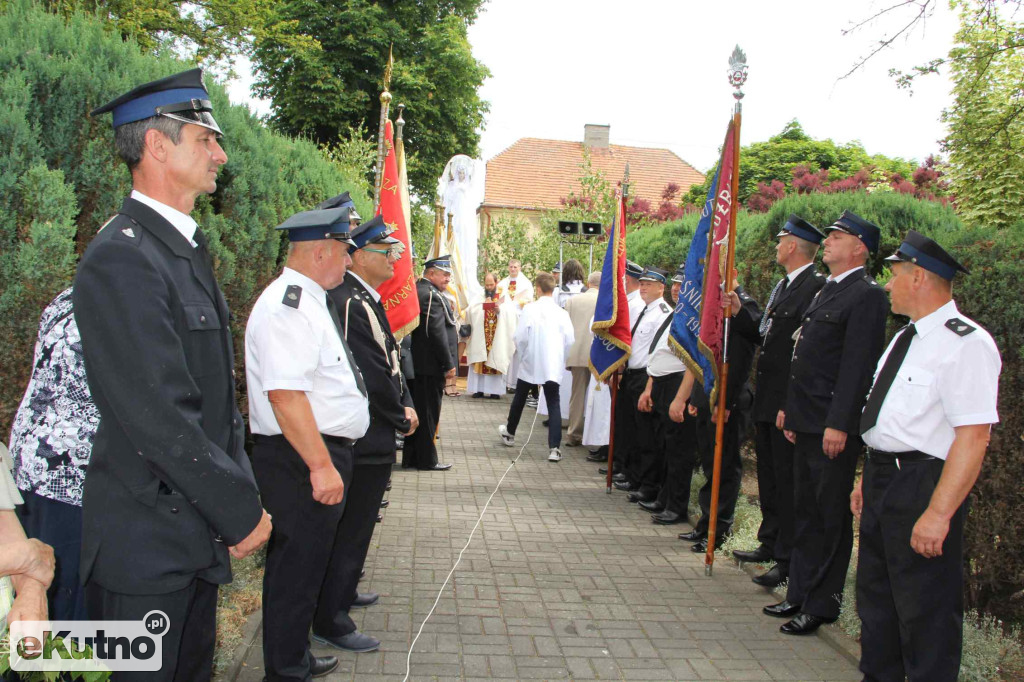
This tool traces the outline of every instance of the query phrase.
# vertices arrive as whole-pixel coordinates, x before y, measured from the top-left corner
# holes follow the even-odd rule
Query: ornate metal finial
[[[384,72],[383,79],[383,90],[388,91],[390,87],[394,62],[393,55],[393,45],[389,47],[389,55]]]
[[[748,73],[748,66],[746,62],[746,55],[737,44],[729,60],[729,82],[736,90],[733,94],[734,98],[738,101],[745,97],[741,89],[747,79]]]
[[[403,130],[405,123],[403,116],[405,105],[401,103],[397,105],[398,114],[395,122],[396,130],[396,137],[399,141],[403,139]]]

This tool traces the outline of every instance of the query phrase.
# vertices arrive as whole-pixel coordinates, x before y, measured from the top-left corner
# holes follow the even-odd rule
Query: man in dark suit
[[[401,242],[389,235],[391,231],[379,215],[350,233],[355,245],[349,247],[352,262],[341,285],[327,292],[338,308],[343,332],[366,384],[370,409],[370,425],[365,435],[355,443],[352,480],[347,489],[346,506],[339,526],[333,554],[321,592],[312,630],[314,639],[350,651],[365,651],[379,647],[381,641],[358,631],[349,614],[350,608],[367,607],[380,599],[376,593],[357,593],[357,586],[376,523],[376,518],[396,457],[395,432],[408,436],[417,428],[418,419],[401,372],[399,346],[393,335],[377,288],[394,275],[393,262],[401,255],[397,249]]]
[[[863,445],[859,435],[859,419],[884,342],[886,318],[890,309],[886,294],[864,269],[869,254],[877,251],[880,233],[879,227],[847,210],[828,230],[822,261],[832,274],[805,312],[793,355],[784,413],[780,417],[787,439],[794,444],[795,523],[787,599],[764,609],[767,615],[792,619],[780,628],[785,634],[806,635],[838,617],[852,548],[852,515],[847,501],[853,488],[856,464]]]
[[[233,359],[228,307],[215,279],[204,233],[189,216],[198,195],[215,192],[217,171],[226,161],[199,68],[137,87],[91,113],[113,112],[116,148],[132,174],[133,193],[91,243],[80,263],[74,285],[74,312],[81,334],[88,384],[101,416],[84,491],[81,573],[89,616],[97,620],[140,620],[152,609],[166,613],[170,628],[162,638],[163,666],[158,673],[117,673],[115,679],[208,680],[212,673],[217,585],[231,581],[229,554],[239,559],[253,552],[268,539],[272,524],[260,501],[244,445],[244,426],[235,401]]]
[[[411,334],[411,343],[414,377],[410,384],[415,410],[421,421],[420,427],[405,441],[402,464],[404,468],[416,468],[420,470],[447,470],[453,465],[438,463],[435,437],[440,414],[442,397],[446,379],[454,377],[457,369],[457,323],[450,304],[443,293],[450,282],[452,269],[450,257],[446,255],[425,262],[423,276],[417,283],[417,291],[420,307],[420,324]]]
[[[776,262],[786,270],[786,275],[774,286],[760,323],[743,325],[749,318],[741,317],[733,320],[739,332],[762,347],[758,361],[753,413],[759,499],[762,512],[762,522],[758,531],[759,547],[752,551],[734,551],[733,555],[741,561],[764,562],[774,559],[776,563],[767,573],[754,577],[753,582],[773,588],[788,579],[793,530],[793,447],[776,423],[779,412],[784,406],[795,334],[812,299],[824,284],[826,278],[814,268],[814,261],[820,242],[826,237],[815,226],[796,215],[791,215],[777,236]]]
[[[740,447],[745,437],[747,421],[752,403],[752,395],[748,380],[756,346],[737,330],[745,325],[755,324],[761,317],[760,306],[738,285],[723,302],[730,302],[733,320],[730,324],[728,343],[729,373],[726,388],[725,418],[719,491],[718,512],[716,519],[715,550],[719,549],[731,528],[742,480],[742,465]],[[709,527],[716,431],[715,413],[719,406],[709,404],[709,398],[698,382],[693,388],[689,413],[696,416],[697,447],[707,481],[697,495],[702,515],[693,530],[680,534],[678,538],[694,543],[691,549],[696,553],[706,553]],[[737,318],[748,318],[737,323]]]

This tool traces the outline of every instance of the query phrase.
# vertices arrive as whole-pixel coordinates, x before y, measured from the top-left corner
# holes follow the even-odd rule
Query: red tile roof
[[[583,143],[532,138],[522,138],[487,162],[484,206],[555,209],[561,206],[560,200],[573,192],[579,193]],[[650,201],[654,208],[661,204],[661,194],[668,183],[673,182],[680,186],[680,197],[691,185],[702,183],[706,177],[668,149],[621,146],[612,144],[605,148],[590,148],[593,169],[602,171],[606,180],[614,186],[621,180],[626,163],[630,166],[630,194]]]

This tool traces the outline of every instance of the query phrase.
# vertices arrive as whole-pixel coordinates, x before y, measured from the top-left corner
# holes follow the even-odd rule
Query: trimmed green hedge
[[[14,0],[0,15],[0,316],[0,432],[6,434],[28,378],[39,316],[44,306],[72,280],[76,261],[100,226],[115,213],[130,187],[130,174],[113,151],[110,115],[91,119],[87,112],[133,86],[191,67],[168,56],[145,56],[137,45],[105,30],[102,21],[79,13],[66,21],[25,0]],[[222,169],[216,193],[198,200],[194,215],[210,238],[218,276],[235,317],[236,344],[240,342],[247,314],[257,295],[279,269],[284,237],[271,229],[289,215],[349,188],[362,215],[373,214],[363,178],[351,177],[326,159],[313,143],[273,134],[244,106],[231,106],[223,88],[207,79],[229,161]]]
[[[907,230],[914,229],[936,239],[972,271],[970,275],[957,278],[953,295],[961,312],[989,330],[999,347],[1003,364],[999,394],[1000,424],[995,427],[984,467],[970,498],[971,509],[966,532],[967,601],[970,607],[1012,623],[1024,623],[1024,488],[1020,485],[1024,464],[1024,301],[1021,293],[1024,280],[1024,223],[1001,231],[964,225],[950,207],[893,193],[854,193],[793,196],[776,203],[767,214],[738,214],[737,263],[741,283],[762,303],[782,272],[775,263],[775,235],[790,213],[795,213],[821,227],[829,225],[847,208],[879,225],[883,229],[879,255],[868,264],[871,271],[881,282],[889,278],[881,259],[895,251]],[[698,217],[694,213],[679,221],[630,233],[627,238],[627,253],[638,262],[674,268],[683,260]],[[890,337],[903,320],[890,317]]]

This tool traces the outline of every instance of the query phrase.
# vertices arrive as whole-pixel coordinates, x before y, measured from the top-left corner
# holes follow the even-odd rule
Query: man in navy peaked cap
[[[81,572],[90,619],[137,621],[155,609],[167,614],[169,628],[161,639],[163,666],[159,672],[115,673],[115,680],[197,680],[211,677],[215,638],[217,586],[231,581],[230,557],[243,558],[258,549],[270,535],[271,519],[262,506],[244,445],[244,424],[236,406],[230,314],[215,277],[206,236],[191,216],[197,196],[214,192],[219,168],[227,161],[200,69],[193,69],[137,87],[93,111],[93,115],[112,113],[115,147],[131,173],[133,189],[116,214],[101,229],[81,259],[73,287],[74,314],[80,330],[88,384],[101,416],[84,490]]]
[[[998,422],[997,401],[1001,359],[993,338],[978,324],[960,313],[952,296],[954,277],[968,271],[934,240],[910,230],[895,254],[887,258],[893,273],[887,285],[893,312],[910,317],[910,324],[898,332],[879,361],[871,390],[860,419],[860,432],[868,448],[863,479],[851,495],[851,511],[861,519],[857,577],[857,610],[862,622],[861,670],[868,681],[919,680],[950,682],[958,679],[961,659],[963,610],[963,529],[966,513],[965,499],[977,479],[987,447],[991,425]]]

